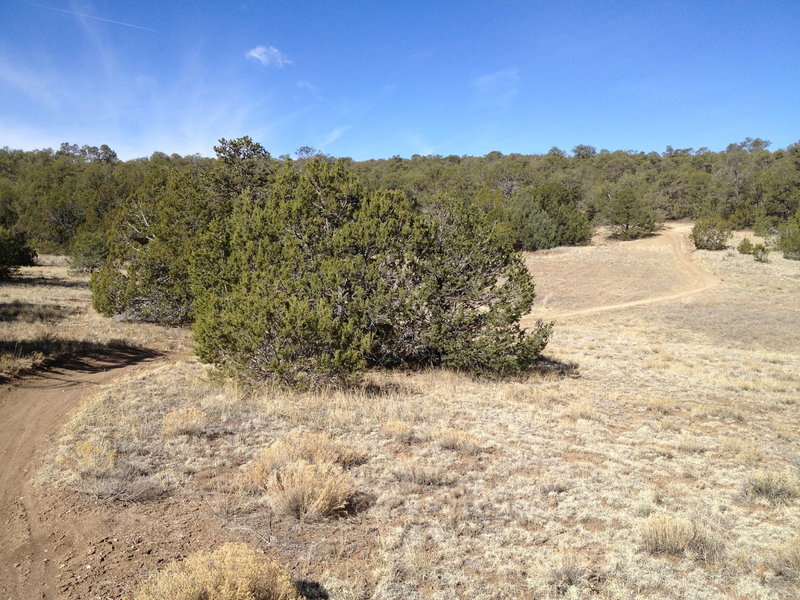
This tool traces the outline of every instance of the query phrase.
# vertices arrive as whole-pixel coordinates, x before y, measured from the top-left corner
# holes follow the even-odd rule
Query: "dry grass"
[[[166,436],[185,435],[200,435],[205,432],[206,428],[209,423],[209,415],[204,411],[195,407],[183,407],[171,411],[165,415],[162,421],[162,435]]]
[[[274,473],[293,463],[302,462],[313,464],[329,464],[349,468],[366,461],[367,457],[355,447],[337,441],[325,432],[310,433],[306,432],[294,432],[277,440],[271,445],[263,449],[257,457],[249,463],[242,473],[242,483],[246,489],[257,490],[264,489],[271,480]]]
[[[744,489],[746,495],[752,498],[759,499],[763,499],[773,504],[786,504],[791,502],[800,496],[800,487],[795,479],[784,472],[779,473],[769,472],[760,472],[749,477],[745,484]]]
[[[244,544],[226,543],[213,552],[197,552],[180,562],[174,563],[147,579],[142,585],[134,600],[301,600],[299,595],[286,569],[282,567],[259,551]]]
[[[438,432],[437,438],[441,448],[455,451],[471,455],[476,455],[482,451],[481,441],[475,436],[469,433],[453,428],[446,428]]]
[[[381,425],[381,431],[388,436],[394,438],[403,443],[409,444],[414,441],[415,438],[413,425],[405,421],[397,419],[391,419]]]
[[[661,554],[682,555],[689,552],[706,562],[711,562],[720,559],[724,551],[724,543],[717,533],[713,533],[704,525],[694,520],[677,519],[661,514],[649,516],[640,528],[643,548],[647,551],[654,554]]]
[[[766,564],[775,574],[792,580],[796,580],[800,579],[800,537],[795,538],[777,546],[771,552],[767,559]]]
[[[274,471],[266,481],[264,488],[276,513],[280,515],[289,515],[305,521],[346,514],[351,501],[357,493],[354,481],[340,466],[330,463],[313,463],[303,460],[298,460],[287,464]]]

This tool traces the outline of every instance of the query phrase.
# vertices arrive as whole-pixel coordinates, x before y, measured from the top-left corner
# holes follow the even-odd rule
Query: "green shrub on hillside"
[[[737,247],[737,249],[740,254],[751,255],[753,254],[753,245],[749,238],[745,237],[740,243]]]
[[[718,217],[711,217],[698,220],[692,229],[691,235],[696,248],[708,250],[724,250],[727,246],[726,242],[731,237],[732,233],[730,226],[722,219]]]
[[[586,215],[577,208],[581,197],[579,190],[559,182],[548,182],[535,187],[525,188],[512,197],[508,211],[508,220],[511,240],[515,247],[519,249],[532,251],[564,245],[585,245],[591,240],[592,228]]]
[[[758,262],[765,263],[769,262],[768,255],[769,257],[769,248],[763,244],[757,244],[753,246],[752,253],[754,260]]]

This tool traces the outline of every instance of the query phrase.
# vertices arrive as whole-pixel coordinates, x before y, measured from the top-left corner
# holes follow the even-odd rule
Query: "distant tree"
[[[614,228],[616,236],[624,240],[636,239],[653,233],[659,225],[659,220],[655,211],[647,198],[644,185],[633,177],[626,175],[619,183],[610,188],[602,213],[605,221]]]
[[[581,144],[576,146],[572,150],[573,155],[577,158],[586,159],[594,157],[597,153],[595,146]]]
[[[79,233],[73,238],[70,249],[70,269],[75,272],[87,273],[91,273],[102,267],[108,257],[109,251],[109,245],[105,231],[90,231],[86,230]]]
[[[508,211],[511,237],[516,248],[533,251],[563,245],[580,245],[588,243],[591,238],[592,231],[588,218],[577,208],[582,196],[578,189],[556,181],[550,181],[538,186],[523,189],[512,198]]]
[[[726,242],[731,237],[732,233],[730,226],[719,216],[705,218],[698,220],[692,229],[691,235],[696,248],[708,250],[724,250],[727,246]]]

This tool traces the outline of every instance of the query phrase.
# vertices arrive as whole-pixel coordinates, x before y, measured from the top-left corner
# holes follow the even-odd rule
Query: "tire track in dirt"
[[[62,555],[69,552],[64,538],[80,537],[80,524],[76,524],[75,534],[51,540],[55,534],[41,525],[42,504],[32,480],[35,470],[35,462],[54,435],[58,433],[68,414],[88,398],[96,388],[157,359],[159,355],[144,349],[109,349],[107,353],[72,359],[58,367],[42,371],[0,388],[0,508],[0,527],[3,532],[0,542],[0,598],[18,599],[29,598],[54,599],[60,597],[55,587],[58,558],[55,549]]]
[[[682,300],[714,288],[719,285],[720,281],[711,271],[694,261],[684,245],[684,235],[692,226],[684,224],[672,224],[657,236],[636,242],[642,247],[652,246],[669,245],[677,265],[688,281],[690,285],[683,290],[673,293],[660,295],[639,300],[607,305],[600,305],[574,310],[570,310],[548,314],[529,315],[523,318],[523,323],[535,319],[552,320],[592,314],[660,303],[668,303]]]

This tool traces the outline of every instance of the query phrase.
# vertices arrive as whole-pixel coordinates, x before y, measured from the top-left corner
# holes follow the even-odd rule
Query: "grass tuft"
[[[763,498],[773,504],[787,504],[793,501],[800,496],[800,486],[785,473],[759,472],[752,476],[745,482],[744,491],[747,496],[754,499],[759,498]]]
[[[288,464],[272,473],[264,488],[276,513],[283,515],[289,515],[303,521],[310,521],[347,514],[350,503],[357,491],[352,477],[339,466],[331,463],[311,463],[302,459]]]
[[[209,422],[209,417],[207,413],[199,408],[191,407],[185,407],[168,412],[162,420],[162,435],[169,437],[179,435],[203,435]]]
[[[145,580],[133,600],[298,600],[302,597],[298,593],[287,570],[257,550],[245,544],[237,543],[226,543],[213,552],[197,552],[180,562],[174,563]]]
[[[693,520],[676,519],[662,514],[656,514],[647,518],[641,526],[640,530],[643,549],[652,554],[665,554],[679,556],[683,555],[688,551],[692,552],[699,558],[706,562],[712,562],[720,559],[724,551],[724,542],[704,525]]]
[[[797,537],[774,548],[766,562],[766,566],[772,570],[777,575],[789,579],[796,580],[800,579],[800,537]]]

